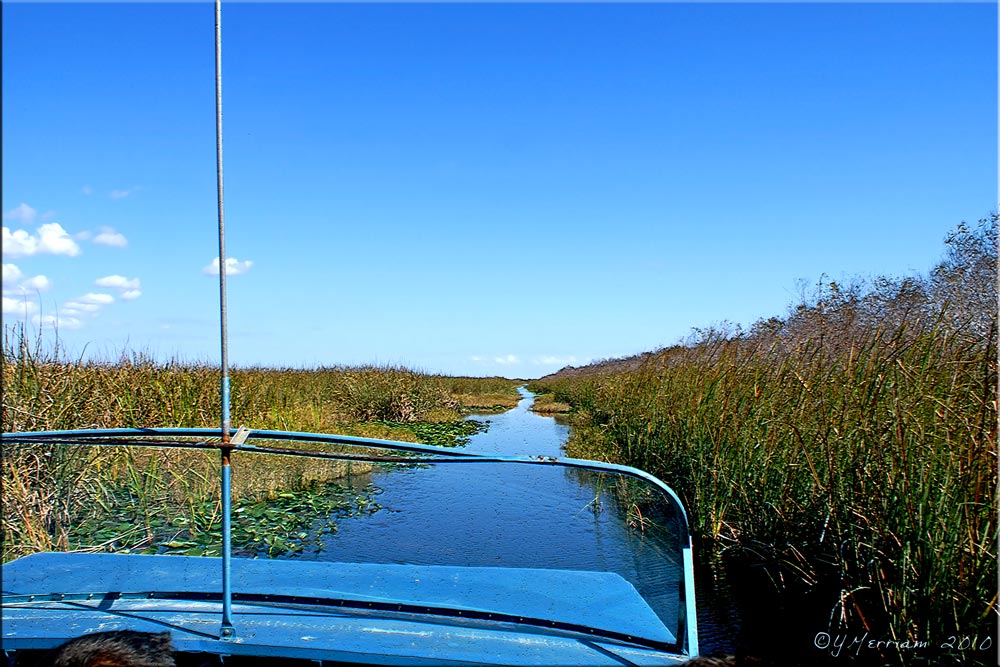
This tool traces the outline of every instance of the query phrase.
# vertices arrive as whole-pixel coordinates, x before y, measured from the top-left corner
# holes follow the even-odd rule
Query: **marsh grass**
[[[219,456],[196,451],[114,447],[3,446],[3,561],[37,551],[56,549],[142,550],[164,537],[165,529],[182,530],[168,541],[202,548],[199,535],[217,531],[219,518]],[[235,368],[231,373],[231,422],[258,429],[307,431],[439,444],[458,444],[470,428],[461,416],[483,403],[496,404],[500,395],[517,397],[517,382],[495,379],[445,378],[394,367],[341,367],[310,369]],[[22,326],[5,327],[2,360],[2,424],[4,432],[90,428],[217,427],[219,418],[219,371],[207,364],[157,361],[142,353],[123,354],[114,361],[67,359],[56,341],[47,347],[41,336],[30,337]],[[285,493],[307,498],[334,481],[371,471],[371,464],[237,453],[233,457],[233,495],[238,503],[277,502]],[[100,524],[98,516],[117,518]]]
[[[521,398],[516,389],[526,381],[497,377],[477,378],[471,377],[439,377],[449,394],[462,405],[464,410],[480,413],[500,412],[515,408]]]
[[[536,396],[532,404],[531,409],[535,413],[548,415],[557,414],[565,414],[571,412],[571,406],[567,403],[557,401],[553,393],[544,393]]]
[[[750,332],[709,330],[678,346],[648,354],[634,369],[557,374],[529,385],[573,406],[575,412],[568,454],[637,466],[663,478],[683,495],[696,536],[716,551],[736,553],[768,566],[776,589],[801,592],[822,583],[830,588],[819,609],[831,632],[850,630],[898,640],[932,640],[949,636],[995,636],[997,614],[997,332],[995,274],[991,283],[965,284],[966,290],[993,290],[979,301],[992,304],[988,312],[956,312],[955,300],[940,298],[936,282],[884,281],[847,295],[836,283],[823,287],[815,298],[792,309],[788,318],[760,322]],[[980,264],[996,267],[996,218],[983,236],[987,254]],[[954,289],[962,276],[937,267],[934,275]]]

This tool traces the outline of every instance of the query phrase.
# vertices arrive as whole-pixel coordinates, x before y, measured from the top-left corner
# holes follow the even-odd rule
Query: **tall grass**
[[[138,547],[152,534],[151,525],[167,515],[189,513],[189,526],[207,525],[203,509],[218,497],[218,460],[199,452],[87,447],[3,447],[3,560],[40,550],[94,548],[101,544],[75,542],[71,528],[110,508],[127,511],[121,534],[109,537],[108,543]],[[2,355],[2,429],[7,432],[86,428],[215,427],[219,426],[219,370],[211,366],[170,361],[163,363],[141,353],[124,354],[112,361],[66,358],[57,341],[48,346],[41,336],[30,337],[23,327],[5,327]],[[245,424],[253,428],[332,433],[408,441],[418,441],[421,422],[455,422],[485,396],[490,403],[499,392],[516,401],[516,382],[468,379],[455,380],[393,367],[343,367],[306,370],[246,368],[231,371],[231,417],[234,425]],[[348,470],[348,464],[332,461],[240,455],[234,457],[233,491],[237,498],[263,498],[342,477]],[[353,473],[364,472],[365,464],[353,463]],[[452,393],[456,382],[462,394]]]
[[[635,370],[554,375],[530,386],[571,404],[576,412],[569,453],[639,466],[665,479],[679,490],[689,507],[694,531],[717,549],[750,552],[778,564],[775,580],[807,587],[834,577],[834,585],[824,602],[832,631],[853,629],[888,639],[933,640],[950,635],[995,635],[997,592],[997,330],[995,282],[990,312],[958,313],[952,300],[935,300],[933,282],[917,290],[911,281],[882,281],[847,295],[836,283],[823,288],[814,300],[794,308],[788,318],[761,322],[749,332],[709,330],[684,344],[648,355]],[[995,267],[996,219],[988,233]]]
[[[3,399],[2,426],[4,432],[97,427],[213,427],[219,424],[219,371],[213,365],[173,361],[161,362],[141,353],[124,353],[117,360],[66,359],[56,343],[47,347],[41,336],[30,337],[21,326],[5,327],[2,360]],[[408,422],[456,419],[465,412],[497,404],[516,405],[518,381],[496,378],[451,378],[388,366],[299,369],[238,368],[231,370],[231,419],[234,424],[244,423],[258,429],[279,429],[340,433],[367,422]]]
[[[515,408],[521,396],[515,391],[517,387],[523,385],[526,381],[497,377],[457,377],[439,376],[441,381],[450,395],[467,409],[479,412],[494,412]]]

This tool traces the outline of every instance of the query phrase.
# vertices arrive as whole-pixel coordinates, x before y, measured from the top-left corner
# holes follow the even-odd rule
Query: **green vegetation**
[[[441,377],[440,379],[449,395],[460,403],[464,410],[479,413],[500,412],[515,408],[521,398],[516,389],[525,384],[525,380],[513,380],[499,377],[483,378],[461,377]]]
[[[972,228],[962,225],[948,237],[946,258],[925,278],[879,279],[848,285],[826,282],[783,317],[758,322],[747,332],[730,325],[697,332],[687,343],[628,359],[558,373],[528,385],[574,407],[569,454],[638,466],[668,481],[684,497],[696,536],[718,553],[736,554],[767,569],[775,587],[791,595],[823,583],[829,586],[820,607],[832,630],[870,631],[872,637],[933,641],[950,636],[995,635],[997,576],[997,217]]]
[[[210,554],[218,540],[219,521],[218,456],[190,450],[5,445],[3,453],[3,561],[41,550],[160,550]],[[464,414],[506,404],[516,405],[519,382],[497,378],[446,378],[390,367],[306,369],[234,369],[231,374],[231,423],[258,429],[306,431],[455,446],[486,426],[463,418]],[[68,360],[56,344],[47,348],[40,336],[30,340],[21,327],[5,329],[2,359],[2,426],[4,432],[88,428],[151,427],[219,427],[219,372],[208,364],[160,363],[143,354],[124,355],[116,361]],[[378,507],[370,499],[373,489],[357,490],[338,483],[347,476],[371,471],[371,464],[238,453],[233,456],[234,544],[240,551],[276,555],[305,548],[300,532],[315,537],[291,518],[290,504],[305,504],[327,518],[327,530],[334,530],[337,518]]]
[[[563,414],[571,412],[571,407],[569,404],[557,401],[553,393],[543,393],[537,395],[530,409],[535,413],[548,415],[555,414]]]
[[[463,420],[459,421],[437,422],[419,422],[410,424],[386,423],[387,427],[405,429],[411,431],[419,443],[442,447],[448,447],[463,446],[468,443],[470,437],[488,428],[488,422],[483,422],[472,420]]]
[[[369,485],[360,491],[346,485],[314,482],[294,491],[280,492],[265,501],[244,497],[235,502],[233,508],[232,541],[234,553],[244,556],[273,556],[294,554],[307,548],[322,549],[323,535],[337,532],[337,520],[382,509],[372,498],[379,490]],[[137,512],[137,498],[129,494],[126,487],[119,486],[103,498],[103,507],[70,526],[68,537],[71,547],[98,543],[89,549],[123,550],[144,553],[171,553],[192,556],[219,556],[221,552],[221,507],[217,499],[211,498],[189,505],[185,514],[167,513],[168,504],[156,503],[152,513]]]

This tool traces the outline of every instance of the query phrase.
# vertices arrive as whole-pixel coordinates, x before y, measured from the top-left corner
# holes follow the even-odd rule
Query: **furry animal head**
[[[147,633],[127,630],[96,633],[81,636],[67,642],[54,650],[46,664],[52,667],[175,667],[175,663],[170,633]]]

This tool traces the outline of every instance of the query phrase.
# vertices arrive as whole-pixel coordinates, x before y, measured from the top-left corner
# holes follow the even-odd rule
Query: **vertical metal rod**
[[[216,113],[217,179],[218,223],[219,253],[220,319],[222,390],[222,417],[221,424],[223,441],[228,441],[230,428],[229,401],[228,351],[227,346],[227,304],[224,214],[223,162],[222,119],[221,14],[221,0],[215,0],[215,42],[216,64]]]
[[[222,575],[223,597],[223,616],[221,626],[220,638],[224,640],[231,639],[236,635],[232,622],[231,600],[232,596],[231,585],[231,515],[229,506],[231,473],[230,459],[230,449],[222,448],[222,494],[223,502],[222,525],[222,554],[223,570]]]
[[[221,490],[222,512],[222,589],[223,612],[220,635],[220,639],[231,639],[235,633],[232,622],[231,559],[231,497],[230,480],[231,476],[230,455],[230,385],[228,368],[226,264],[224,222],[222,116],[221,0],[215,0],[216,122],[219,259],[221,367],[220,391],[221,395]]]
[[[694,568],[691,538],[688,534],[686,545],[682,545],[682,563],[684,575],[685,609],[685,632],[687,632],[687,649],[688,655],[694,657],[699,655],[697,628],[697,616],[695,595]]]

